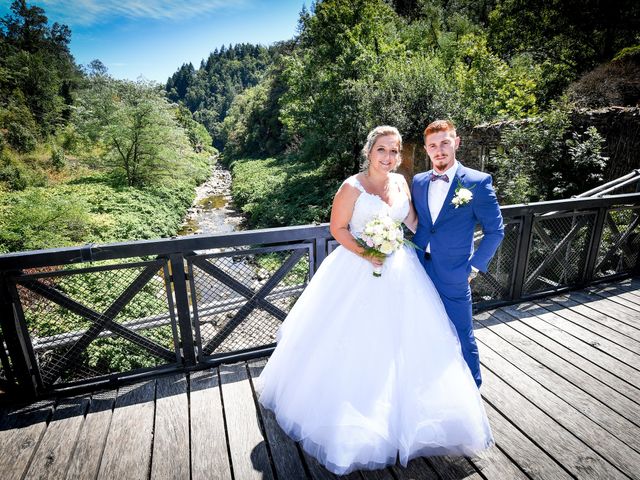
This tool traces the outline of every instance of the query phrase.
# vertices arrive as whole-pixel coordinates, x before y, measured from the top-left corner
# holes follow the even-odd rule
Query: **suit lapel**
[[[426,173],[428,174],[427,175],[425,181],[424,196],[425,202],[424,204],[426,208],[426,217],[430,226],[433,225],[433,221],[431,217],[431,214],[429,206],[429,194],[428,196],[429,188],[431,183],[430,178],[431,170]]]
[[[452,200],[454,196],[457,187],[459,183],[463,183],[463,180],[466,174],[463,166],[460,164],[454,176],[453,181],[446,196],[440,212],[439,213],[435,223],[437,224],[441,223],[442,220],[449,212],[453,208]]]

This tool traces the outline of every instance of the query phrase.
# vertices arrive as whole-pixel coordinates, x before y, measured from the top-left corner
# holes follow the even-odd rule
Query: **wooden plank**
[[[552,480],[567,480],[573,478],[556,460],[545,452],[490,404],[485,401],[485,408],[496,442],[496,446],[483,452],[472,460],[480,467],[483,474],[487,479],[517,479],[526,478]],[[506,462],[502,458],[497,462],[491,461],[495,455],[500,455],[510,460]]]
[[[624,279],[620,281],[611,284],[614,285],[618,288],[623,290],[637,297],[640,297],[640,282],[632,278],[630,279]]]
[[[92,395],[89,408],[76,443],[76,447],[71,457],[67,474],[66,480],[95,479],[99,469],[115,402],[117,390],[110,390],[105,392],[96,393]]]
[[[186,479],[190,477],[189,408],[187,394],[187,380],[185,374],[176,374],[168,376],[157,378],[156,395],[155,424],[151,472],[151,479],[165,479],[169,478]]]
[[[538,387],[541,385],[593,422],[599,425],[606,431],[636,451],[631,453],[631,458],[635,458],[640,463],[640,443],[640,422],[635,424],[613,410],[603,401],[598,400],[565,379],[553,369],[559,365],[548,366],[529,356],[515,345],[498,334],[504,334],[503,330],[512,330],[503,324],[495,327],[485,328],[478,332],[477,338],[518,369],[515,373],[515,377],[521,375],[523,387],[529,386],[537,391],[542,390],[540,397],[545,403],[553,404],[555,398],[548,402],[546,392]],[[508,381],[507,375],[501,371],[499,373],[503,379]],[[638,417],[637,412],[631,411],[628,415]],[[509,335],[509,339],[515,338],[518,334]],[[519,372],[525,373],[528,377],[524,376]],[[530,378],[539,384],[531,382]]]
[[[527,480],[528,478],[508,456],[498,447],[495,446],[473,456],[470,460],[483,478],[494,479]]]
[[[395,477],[399,480],[438,480],[438,476],[430,465],[422,458],[415,458],[408,463],[407,467],[403,467],[399,465],[392,466],[391,469]]]
[[[592,286],[586,288],[586,292],[591,295],[596,295],[600,297],[609,299],[618,304],[623,305],[640,313],[640,297],[636,296],[632,293],[625,290],[621,289],[615,285],[605,285],[603,286]]]
[[[52,418],[27,471],[25,478],[50,479],[59,479],[65,476],[70,457],[74,449],[79,430],[84,420],[84,416],[90,400],[85,397],[76,397],[62,400],[57,406]]]
[[[616,368],[608,364],[610,357],[606,357],[602,362],[593,360],[598,355],[588,355],[585,351],[589,349],[582,342],[550,325],[534,316],[530,317],[522,313],[514,314],[513,310],[499,309],[490,313],[512,328],[534,341],[543,348],[559,356],[589,375],[597,379],[617,392],[634,404],[640,403],[640,389],[610,372]],[[482,312],[488,315],[490,312]]]
[[[603,336],[607,332],[610,336],[616,333],[610,330],[606,332],[595,324],[586,321],[570,309],[565,309],[554,311],[555,315],[543,318],[548,322],[606,353],[636,370],[636,375],[640,373],[640,355],[627,346],[621,346],[618,342],[622,343],[623,339],[616,339],[615,342]],[[552,300],[542,300],[535,303],[550,311],[555,302]],[[586,324],[589,323],[589,328],[578,323],[581,321]],[[574,318],[573,322],[569,317]]]
[[[640,376],[638,371],[599,348],[598,337],[591,335],[590,340],[586,338],[579,338],[562,328],[568,322],[558,315],[543,308],[544,302],[539,303],[531,303],[508,306],[501,309],[540,332],[556,340],[580,355],[603,368],[633,386],[640,385]]]
[[[560,355],[545,347],[536,336],[546,338],[520,322],[515,321],[505,312],[498,310],[491,315],[484,313],[476,316],[477,321],[537,361],[543,364],[576,386],[580,388],[637,425],[640,425],[640,412],[636,401],[631,400],[601,381],[575,366]],[[640,391],[630,388],[624,384],[620,389],[635,390],[640,399]],[[573,353],[565,349],[561,354]],[[551,385],[555,386],[555,382],[551,381]],[[532,369],[537,372],[537,367]]]
[[[463,457],[447,456],[439,456],[437,457],[431,457],[426,460],[429,464],[436,472],[439,477],[443,480],[460,480],[464,479],[471,480],[482,480],[482,478],[476,470],[472,463],[467,459]]]
[[[584,443],[561,426],[552,418],[526,398],[534,393],[529,390],[518,391],[505,382],[490,369],[493,360],[484,348],[480,353],[481,362],[484,366],[482,391],[487,400],[542,449],[551,456],[574,476],[581,479],[625,478],[624,474],[612,466]],[[544,476],[539,478],[549,478]]]
[[[47,421],[53,413],[53,402],[49,400],[19,407],[8,408],[2,418],[0,425],[0,468],[3,480],[22,479],[29,466],[30,461],[47,427]]]
[[[590,313],[589,318],[599,319],[603,317],[607,319],[615,319],[621,324],[626,326],[630,332],[634,332],[629,336],[636,338],[640,335],[640,305],[638,305],[628,302],[632,307],[620,303],[616,300],[627,302],[618,295],[607,297],[591,291],[581,291],[577,292],[573,292],[569,295],[564,295],[560,298],[565,298],[575,302],[575,304],[590,308],[596,314]]]
[[[251,388],[245,362],[232,365],[220,365],[220,377],[230,452],[234,478],[246,480],[252,479],[261,480],[274,478],[264,437],[261,432],[255,403]]]
[[[391,472],[391,468],[386,468],[382,469],[364,471],[360,471],[363,480],[395,480],[395,479]]]
[[[97,479],[113,479],[124,478],[128,480],[147,479],[149,474],[153,436],[155,380],[152,380],[120,388],[118,393]]]
[[[571,297],[561,296],[550,299],[563,308],[557,310],[558,314],[616,343],[629,349],[633,352],[640,349],[640,329],[630,325],[621,320],[620,316],[616,316],[614,311],[603,312],[606,308],[594,301],[589,302],[589,298],[576,295],[572,295]]]
[[[329,471],[314,458],[307,453],[302,451],[303,456],[310,474],[310,478],[314,480],[361,480],[362,476],[359,471],[351,472],[350,474],[338,476]]]
[[[307,477],[300,454],[295,442],[289,437],[283,431],[279,426],[273,412],[263,407],[263,406],[256,401],[261,416],[276,472],[278,478],[286,479],[303,478]],[[249,373],[253,382],[260,374],[266,363],[267,359],[262,359],[248,362],[248,367]]]
[[[191,462],[192,480],[198,480],[212,479],[219,480],[231,480],[231,467],[228,453],[219,380],[217,369],[210,369],[190,373],[190,401],[191,417],[190,421],[191,437]]]
[[[595,423],[585,415],[560,398],[555,396],[502,357],[486,344],[483,340],[479,340],[483,345],[481,356],[493,375],[499,376],[501,395],[508,395],[510,391],[526,400],[517,411],[512,412],[510,418],[515,420],[514,416],[522,416],[526,410],[534,410],[540,423],[536,422],[535,427],[544,425],[544,434],[556,441],[565,448],[571,446],[570,436],[582,442],[582,446],[575,442],[577,457],[571,461],[578,465],[586,457],[590,458],[588,465],[592,473],[600,475],[611,475],[615,478],[624,478],[622,471],[633,477],[640,469],[640,454]],[[550,418],[565,429],[563,430],[553,423]],[[567,462],[563,461],[564,466],[569,468]],[[543,418],[545,414],[549,417]]]
[[[486,449],[470,458],[469,460],[480,473],[483,478],[507,478],[511,480],[527,480],[528,478],[513,460],[506,455],[497,444],[490,448]],[[501,441],[509,441],[509,439],[501,433],[497,434],[495,428],[492,429],[496,443],[499,437]],[[485,405],[485,410],[487,410],[487,417],[489,417],[488,411],[489,405]],[[515,432],[519,433],[512,425],[511,433]],[[494,413],[499,416],[497,412]]]
[[[595,310],[591,309],[589,305],[577,303],[574,298],[569,299],[559,299],[555,298],[552,300],[558,304],[554,306],[547,305],[547,309],[554,311],[562,317],[572,321],[587,328],[593,332],[603,336],[616,343],[632,351],[640,350],[640,329],[631,326],[609,315],[605,315]],[[638,315],[640,318],[640,311]]]
[[[588,300],[589,305],[593,304],[595,309],[603,313],[608,314],[625,321],[632,325],[637,325],[638,321],[638,314],[640,311],[640,298],[632,296],[633,301],[624,298],[621,293],[615,293],[591,289],[572,292],[568,295],[579,301],[583,301]]]

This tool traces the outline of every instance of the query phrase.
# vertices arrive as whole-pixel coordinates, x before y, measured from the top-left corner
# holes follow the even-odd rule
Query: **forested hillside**
[[[184,105],[193,113],[196,120],[205,125],[213,138],[215,146],[222,148],[221,125],[234,98],[245,89],[256,85],[261,79],[263,73],[272,62],[277,48],[246,44],[240,44],[213,50],[207,59],[202,61],[197,71],[191,63],[185,64],[168,79],[166,86],[168,98]]]
[[[566,116],[572,107],[564,95],[570,84],[599,65],[609,63],[616,55],[638,55],[632,47],[640,43],[640,4],[632,0],[617,2],[616,7],[594,0],[561,2],[506,0],[324,0],[301,12],[299,34],[273,57],[256,85],[238,82],[245,90],[221,88],[219,78],[235,78],[231,70],[221,77],[214,75],[216,88],[197,87],[205,96],[188,104],[189,86],[181,99],[200,119],[214,111],[215,122],[204,121],[234,172],[234,195],[254,226],[271,226],[327,220],[332,194],[341,180],[359,169],[359,152],[368,129],[385,122],[397,126],[408,141],[418,142],[424,125],[436,117],[451,117],[463,131],[477,124],[497,120],[537,118],[537,123],[508,132],[504,146],[488,168],[494,173],[503,204],[548,199],[580,192],[599,182],[606,160],[601,154],[603,140],[597,131],[570,132]],[[186,65],[166,85],[171,92],[178,78],[209,78],[213,56],[195,72]],[[216,53],[221,69],[232,50]],[[244,56],[248,68],[254,68],[254,56]],[[538,175],[545,175],[549,182],[539,182]],[[577,179],[575,172],[588,172]],[[224,105],[209,110],[209,105]]]
[[[11,7],[11,13],[0,20],[0,252],[63,246],[91,242],[106,242],[174,235],[194,195],[194,185],[204,180],[210,173],[211,138],[203,126],[194,121],[189,111],[168,101],[161,86],[143,81],[133,82],[113,79],[99,60],[83,68],[77,65],[69,50],[71,32],[68,27],[56,23],[49,25],[44,9],[16,0]]]

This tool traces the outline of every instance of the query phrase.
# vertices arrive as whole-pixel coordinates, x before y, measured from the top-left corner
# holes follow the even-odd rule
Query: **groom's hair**
[[[448,120],[435,120],[426,127],[424,131],[423,138],[426,144],[426,139],[427,135],[443,131],[452,131],[456,136],[456,128],[452,121]]]

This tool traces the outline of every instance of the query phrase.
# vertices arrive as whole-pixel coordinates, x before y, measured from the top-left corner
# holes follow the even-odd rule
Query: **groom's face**
[[[455,160],[455,154],[460,142],[460,138],[456,136],[455,131],[451,130],[440,131],[427,135],[425,142],[425,149],[432,163],[434,170],[439,173],[443,173],[452,166]]]

